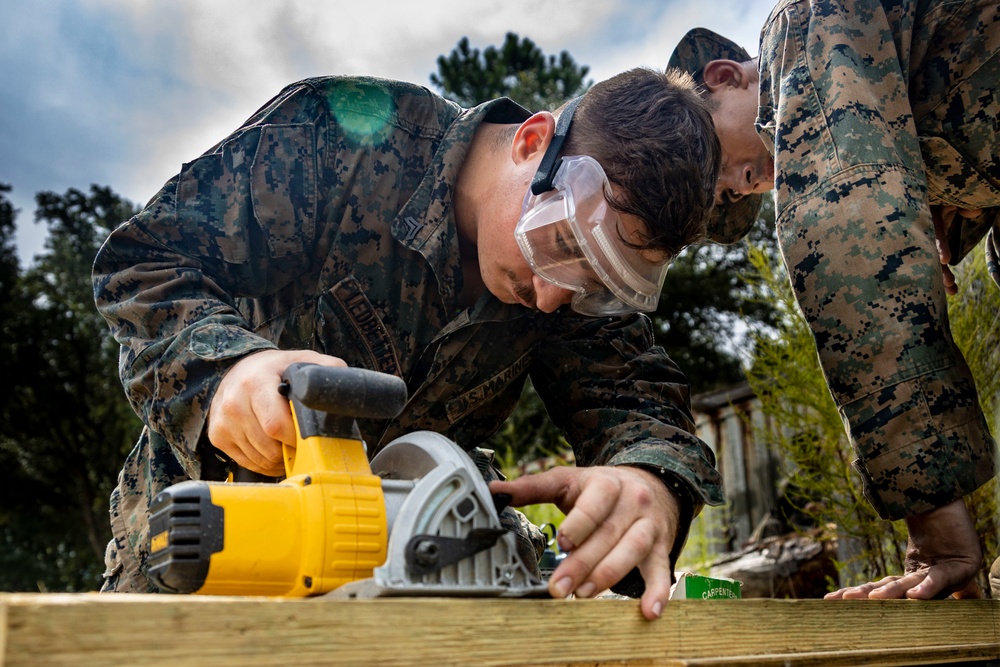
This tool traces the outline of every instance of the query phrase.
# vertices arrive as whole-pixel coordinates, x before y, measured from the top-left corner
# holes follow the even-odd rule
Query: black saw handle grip
[[[349,424],[355,418],[388,419],[398,416],[405,406],[407,399],[407,390],[405,382],[397,376],[360,368],[348,367],[332,367],[315,364],[295,363],[287,367],[282,375],[281,393],[292,402],[293,408],[297,404],[306,410],[297,408],[296,413],[303,431],[309,431],[325,422],[328,426],[319,428],[320,434],[346,438],[349,433],[342,433],[343,426],[332,427],[343,420],[324,419],[324,416],[349,418]],[[313,413],[309,418],[304,418],[309,411]],[[306,422],[314,422],[307,429]],[[316,433],[302,433],[303,437]]]

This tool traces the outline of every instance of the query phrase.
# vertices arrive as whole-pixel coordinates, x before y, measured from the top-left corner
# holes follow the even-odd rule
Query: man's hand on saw
[[[669,555],[674,542],[679,518],[678,500],[655,475],[642,469],[624,466],[604,467],[558,467],[542,473],[524,476],[511,482],[492,482],[490,492],[511,494],[511,505],[518,506],[549,502],[556,504],[566,515],[558,531],[558,546],[568,554],[549,579],[549,590],[553,597],[563,598],[572,593],[579,597],[592,597],[618,582],[637,566],[644,578],[645,592],[641,601],[642,614],[649,620],[658,618],[669,597],[671,582],[671,566]]]
[[[207,422],[207,432],[210,442],[240,466],[249,470],[271,476],[280,476],[284,474],[282,443],[294,444],[296,440],[289,402],[278,390],[284,370],[294,362],[312,363],[329,366],[347,366],[342,359],[307,350],[266,350],[249,355],[234,365],[223,377],[211,402]]]
[[[981,598],[985,595],[975,579],[982,561],[980,542],[967,507],[961,498],[940,508],[906,519],[909,537],[905,563],[906,574],[902,576],[890,575],[878,581],[841,589],[826,595],[826,599],[891,599],[895,598],[928,599],[944,597],[950,594],[957,598]]]

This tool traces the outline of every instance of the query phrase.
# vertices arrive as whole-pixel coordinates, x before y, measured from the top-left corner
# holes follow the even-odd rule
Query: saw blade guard
[[[546,595],[547,585],[527,567],[519,555],[515,535],[503,529],[486,482],[470,456],[450,439],[434,432],[418,431],[401,437],[388,444],[371,462],[372,471],[381,478],[386,501],[389,526],[389,537],[386,562],[373,570],[373,578],[348,584],[333,592],[336,596],[363,597],[414,595],[456,595],[518,597]]]

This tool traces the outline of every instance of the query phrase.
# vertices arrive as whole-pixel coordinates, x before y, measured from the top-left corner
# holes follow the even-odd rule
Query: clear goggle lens
[[[523,253],[534,273],[548,282],[575,292],[571,308],[584,315],[603,316],[655,310],[668,263],[653,263],[621,238],[622,224],[620,216],[608,203],[609,183],[599,163],[587,156],[564,157],[552,184],[552,189],[536,196],[529,190],[525,198],[515,235]]]

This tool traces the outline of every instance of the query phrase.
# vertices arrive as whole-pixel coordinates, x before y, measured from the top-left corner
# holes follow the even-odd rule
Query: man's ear
[[[540,158],[551,141],[554,134],[556,121],[552,113],[545,111],[534,114],[520,125],[515,133],[512,145],[512,158],[516,165],[536,157]]]
[[[741,63],[731,60],[720,59],[711,61],[705,65],[702,74],[706,87],[713,92],[726,87],[733,87],[746,88],[749,83],[749,79]]]

